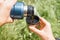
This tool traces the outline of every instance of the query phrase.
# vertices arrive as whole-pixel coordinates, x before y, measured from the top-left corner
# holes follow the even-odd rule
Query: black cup
[[[32,25],[34,25],[38,23],[39,21],[39,17],[35,15],[33,16],[28,16],[26,19],[27,24]]]

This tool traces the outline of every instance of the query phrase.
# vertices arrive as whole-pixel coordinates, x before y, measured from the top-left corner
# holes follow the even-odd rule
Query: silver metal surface
[[[24,6],[24,16],[26,17],[27,16],[27,12],[28,8],[27,6]]]

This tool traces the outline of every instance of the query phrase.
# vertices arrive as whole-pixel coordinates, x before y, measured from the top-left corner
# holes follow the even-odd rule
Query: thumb
[[[29,29],[33,32],[39,35],[40,36],[44,35],[43,34],[42,31],[36,28],[35,25],[33,26],[29,26]]]
[[[43,39],[45,39],[47,36],[44,32],[43,30],[40,30],[33,26],[29,26],[29,29],[33,32],[37,34],[37,35]]]
[[[29,26],[29,29],[33,32],[35,33],[44,40],[49,37],[47,35],[43,30],[41,30],[37,29],[35,26]]]

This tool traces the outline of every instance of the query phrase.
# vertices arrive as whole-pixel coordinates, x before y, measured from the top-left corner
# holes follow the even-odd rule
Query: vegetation
[[[36,9],[38,13],[41,17],[43,17],[51,23],[53,32],[55,37],[56,37],[60,38],[60,0],[18,0],[19,2],[23,2],[22,1],[27,5],[33,5]],[[41,40],[37,35],[32,32],[30,32],[26,23],[25,17],[24,19],[20,20],[16,20],[12,23],[5,24],[4,26],[0,27],[0,40]]]

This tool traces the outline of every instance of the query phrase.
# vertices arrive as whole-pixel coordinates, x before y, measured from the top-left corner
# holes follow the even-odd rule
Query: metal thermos
[[[22,18],[26,17],[26,20],[27,24],[32,24],[33,25],[37,23],[38,21],[39,23],[39,17],[35,15],[34,14],[34,7],[31,5],[24,6],[26,5],[22,2],[17,2],[12,8],[10,13],[10,17],[13,19],[24,19]]]

